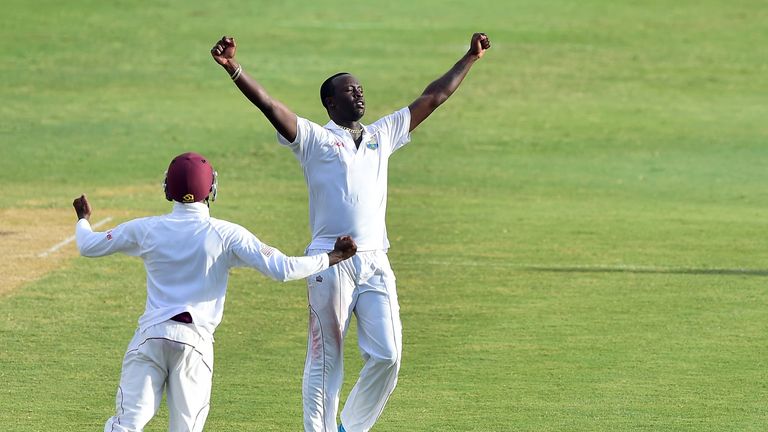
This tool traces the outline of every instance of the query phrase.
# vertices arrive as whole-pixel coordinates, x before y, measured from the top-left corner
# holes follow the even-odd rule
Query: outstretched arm
[[[78,219],[75,230],[75,236],[77,245],[81,255],[88,257],[96,257],[108,255],[118,252],[122,252],[131,255],[139,255],[139,246],[136,238],[140,237],[136,233],[137,220],[131,221],[121,224],[113,229],[106,232],[94,232],[89,222],[92,212],[92,208],[87,198],[84,194],[73,201],[73,206],[77,215]]]
[[[286,281],[300,279],[310,276],[355,255],[358,247],[350,236],[344,236],[337,238],[334,249],[326,254],[322,254],[307,256],[287,256],[277,249],[262,243],[251,233],[242,228],[240,238],[234,242],[233,250],[238,259],[236,266],[249,266],[278,281]]]
[[[227,71],[240,91],[257,107],[258,107],[280,135],[292,142],[296,139],[297,131],[297,117],[293,112],[279,101],[271,97],[259,83],[245,72],[235,58],[236,46],[234,38],[225,36],[211,48],[212,58]]]
[[[490,48],[490,39],[483,33],[475,33],[472,37],[469,49],[465,55],[446,73],[441,77],[429,84],[422,94],[413,102],[409,106],[411,117],[410,127],[409,131],[412,131],[453,94],[469,71],[473,64],[483,56],[486,50]]]

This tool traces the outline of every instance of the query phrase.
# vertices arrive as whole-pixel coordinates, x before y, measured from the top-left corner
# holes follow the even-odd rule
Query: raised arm
[[[297,129],[297,115],[279,101],[271,97],[259,83],[244,71],[235,58],[236,46],[234,38],[225,36],[210,49],[213,59],[226,70],[239,90],[257,107],[258,107],[280,135],[292,142],[296,139]]]
[[[131,221],[121,224],[113,229],[106,232],[94,232],[89,222],[92,212],[92,208],[87,198],[84,194],[73,201],[73,206],[77,215],[78,219],[75,229],[75,236],[77,245],[81,255],[88,257],[96,257],[108,255],[118,252],[122,252],[131,255],[137,255],[139,251],[135,226],[136,221]]]
[[[472,37],[469,49],[465,55],[447,72],[442,76],[428,85],[422,94],[413,102],[409,106],[411,117],[410,127],[409,131],[412,131],[454,93],[465,77],[474,63],[482,57],[487,49],[491,46],[489,38],[483,33],[475,33]]]

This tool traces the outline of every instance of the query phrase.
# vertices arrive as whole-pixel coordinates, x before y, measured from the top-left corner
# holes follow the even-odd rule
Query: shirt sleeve
[[[232,245],[232,251],[235,256],[233,267],[251,267],[271,278],[283,282],[293,280],[302,279],[329,268],[329,258],[327,254],[297,257],[287,256],[277,249],[261,242],[258,238],[242,227]]]
[[[295,140],[291,142],[277,132],[278,143],[291,149],[295,156],[303,166],[312,156],[314,150],[323,137],[329,132],[321,126],[306,119],[297,116],[297,134]]]
[[[134,220],[121,224],[114,228],[105,232],[94,232],[88,220],[84,219],[80,219],[77,223],[75,232],[76,242],[81,255],[88,257],[96,257],[108,255],[118,252],[124,253],[128,255],[136,256],[140,254],[140,247],[139,243],[141,230],[141,224],[140,220]]]
[[[405,107],[376,121],[373,125],[377,131],[389,137],[380,145],[389,144],[389,153],[392,153],[406,144],[410,141],[410,126],[411,116],[409,108]]]

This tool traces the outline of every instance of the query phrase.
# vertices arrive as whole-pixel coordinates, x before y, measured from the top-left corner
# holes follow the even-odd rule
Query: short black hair
[[[351,75],[347,72],[340,72],[331,76],[325,80],[322,84],[320,88],[320,97],[322,105],[327,109],[326,98],[334,95],[334,91],[335,89],[332,83],[333,79],[339,76],[344,75]]]

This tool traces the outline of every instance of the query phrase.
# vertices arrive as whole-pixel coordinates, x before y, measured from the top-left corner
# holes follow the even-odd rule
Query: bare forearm
[[[447,72],[439,78],[428,85],[424,91],[414,102],[409,105],[411,119],[409,130],[412,131],[454,93],[466,76],[472,66],[479,57],[468,52]]]
[[[328,252],[327,254],[329,258],[329,266],[332,266],[346,259],[342,253],[342,252],[334,250],[335,251]]]
[[[474,63],[477,61],[478,57],[469,53],[467,53],[448,71],[442,76],[428,85],[422,95],[430,97],[435,107],[443,103],[454,93],[466,76]]]
[[[231,62],[223,67],[231,77],[234,75],[239,67],[241,71],[233,82],[245,97],[259,109],[281,135],[286,136],[291,135],[284,125],[285,121],[295,123],[295,119],[292,119],[287,110],[278,100],[272,98],[261,84],[247,73],[236,61],[232,60]]]
[[[469,49],[465,55],[447,72],[442,76],[428,85],[422,94],[413,102],[408,106],[411,117],[409,131],[412,131],[428,117],[433,113],[436,108],[446,101],[456,90],[463,81],[473,64],[483,56],[486,50],[490,48],[490,41],[484,33],[474,33],[471,40]]]
[[[260,83],[254,79],[245,71],[241,67],[237,62],[231,60],[229,64],[222,66],[232,78],[239,67],[241,71],[236,79],[234,79],[234,83],[247,99],[250,101],[266,115],[269,112],[273,111],[273,103],[272,99]]]

